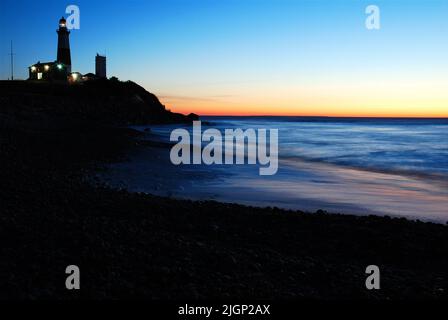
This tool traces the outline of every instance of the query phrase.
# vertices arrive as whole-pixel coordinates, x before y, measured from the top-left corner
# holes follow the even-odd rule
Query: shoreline
[[[65,116],[54,116],[53,110],[36,112],[35,107],[15,99],[17,106],[0,106],[0,159],[3,166],[0,172],[0,197],[2,205],[0,217],[0,284],[0,300],[81,300],[146,299],[162,301],[191,300],[195,301],[240,299],[289,300],[317,299],[326,300],[403,300],[448,299],[447,282],[448,226],[399,218],[329,214],[322,211],[312,214],[276,208],[261,208],[210,201],[178,200],[109,188],[99,181],[92,183],[92,172],[108,163],[115,162],[145,146],[138,131]],[[81,268],[82,289],[75,292],[65,289],[66,267],[73,264]],[[366,266],[373,264],[380,266],[382,290],[365,290]]]
[[[310,214],[273,208],[267,209],[208,201],[177,200],[91,185],[84,176],[98,164],[119,159],[128,151],[139,146],[136,133],[130,130],[100,128],[90,130],[60,132],[56,136],[50,132],[27,132],[2,130],[3,159],[8,166],[2,173],[1,195],[5,198],[0,230],[3,245],[1,249],[0,280],[3,284],[0,299],[92,299],[139,298],[168,300],[179,299],[310,299],[446,299],[446,281],[448,234],[447,226],[388,217],[337,215],[324,213]],[[70,293],[60,284],[65,266],[77,262],[83,270],[83,290],[76,294]],[[377,263],[382,269],[383,291],[364,290],[365,266]]]
[[[97,177],[112,187],[124,188],[132,192],[140,192],[179,199],[200,201],[209,200],[260,207],[277,207],[288,210],[298,210],[310,212],[321,210],[334,213],[361,216],[372,215],[396,217],[444,224],[448,223],[448,216],[437,209],[443,206],[444,201],[448,207],[448,196],[439,195],[433,189],[433,180],[428,180],[426,176],[404,175],[400,172],[391,172],[346,166],[339,166],[329,163],[307,161],[302,159],[280,158],[278,175],[270,177],[262,177],[254,173],[259,168],[255,165],[230,166],[226,165],[172,165],[169,159],[170,142],[163,136],[142,130],[142,148],[137,150],[124,161],[107,165],[108,170],[100,173]],[[419,197],[426,192],[427,202],[410,200]],[[260,198],[260,194],[267,196]],[[325,181],[324,185],[319,181]]]

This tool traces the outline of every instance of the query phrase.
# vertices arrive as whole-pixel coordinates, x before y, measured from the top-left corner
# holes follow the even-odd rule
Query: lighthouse
[[[56,30],[58,35],[58,40],[57,57],[56,61],[41,62],[40,61],[28,67],[29,71],[29,76],[28,80],[34,81],[67,82],[73,84],[107,77],[106,70],[106,57],[97,54],[95,61],[96,74],[89,73],[84,75],[78,72],[72,72],[71,54],[69,38],[70,32],[67,27],[67,21],[63,16],[59,21],[59,28]]]
[[[69,35],[70,33],[67,28],[66,24],[66,20],[63,16],[59,21],[59,29],[57,30],[58,38],[57,61],[58,62],[64,64],[67,68],[67,70],[70,74],[71,70],[71,55],[70,50]]]

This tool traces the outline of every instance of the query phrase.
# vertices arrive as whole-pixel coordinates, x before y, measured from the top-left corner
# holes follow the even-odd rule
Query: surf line
[[[170,142],[178,142],[171,148],[170,155],[170,160],[174,165],[207,164],[205,165],[222,164],[230,165],[233,164],[240,164],[259,165],[259,175],[273,175],[277,173],[278,169],[278,129],[268,129],[260,128],[256,130],[252,128],[248,128],[244,130],[240,128],[224,130],[224,135],[217,128],[209,128],[202,132],[201,121],[193,121],[192,138],[188,129],[180,128],[176,128],[170,133]],[[269,135],[269,144],[267,139]]]

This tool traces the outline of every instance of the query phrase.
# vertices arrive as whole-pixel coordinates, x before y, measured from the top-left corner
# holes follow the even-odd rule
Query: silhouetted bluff
[[[63,83],[59,83],[24,81],[0,81],[0,110],[3,120],[9,119],[16,121],[20,119],[25,120],[37,120],[44,121],[56,117],[74,120],[87,120],[103,124],[126,125],[190,122],[199,118],[194,113],[187,116],[167,110],[157,97],[132,81],[122,82],[115,78],[83,82],[82,84],[70,85]]]

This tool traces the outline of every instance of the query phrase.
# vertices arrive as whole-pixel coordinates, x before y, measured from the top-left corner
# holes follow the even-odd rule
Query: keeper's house
[[[29,67],[29,80],[57,80],[66,81],[69,74],[68,68],[65,64],[57,62],[49,62],[43,63],[39,62]]]

